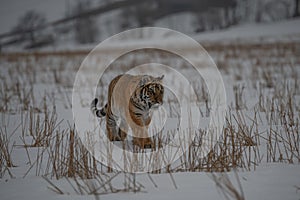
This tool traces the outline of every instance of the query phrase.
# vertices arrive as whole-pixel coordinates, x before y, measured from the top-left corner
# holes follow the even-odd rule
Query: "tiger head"
[[[139,87],[140,88],[139,92],[140,100],[145,104],[148,109],[156,109],[161,105],[163,104],[164,88],[162,84],[162,80],[164,77],[164,75],[160,76],[162,77],[143,76],[140,82]]]

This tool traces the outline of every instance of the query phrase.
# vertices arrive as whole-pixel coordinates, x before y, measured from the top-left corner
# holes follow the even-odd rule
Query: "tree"
[[[295,0],[295,6],[294,17],[296,17],[300,16],[299,9],[299,0]]]
[[[44,34],[42,28],[45,27],[46,23],[46,19],[44,15],[43,14],[33,10],[29,10],[31,11],[27,11],[24,15],[20,17],[17,24],[13,29],[12,31],[15,32],[19,32],[18,40],[23,41],[29,40],[31,43],[35,43],[38,37],[39,37]]]
[[[256,3],[256,8],[255,21],[256,23],[260,23],[262,20],[263,8],[263,4],[261,0],[257,0]]]
[[[75,35],[75,39],[78,43],[82,44],[95,42],[97,38],[99,32],[95,22],[95,18],[91,17],[93,16],[89,16],[87,17],[78,18],[75,20],[74,27]],[[77,15],[87,11],[90,9],[91,5],[90,1],[82,1],[82,0],[77,2],[72,11],[72,15]]]
[[[278,0],[276,1],[272,1],[268,3],[265,4],[264,7],[265,18],[270,21],[276,21],[284,19],[289,18],[290,14],[289,8],[291,7],[289,3],[286,1],[282,0]]]

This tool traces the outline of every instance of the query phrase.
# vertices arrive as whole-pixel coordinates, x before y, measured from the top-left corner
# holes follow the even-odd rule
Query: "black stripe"
[[[137,116],[142,116],[143,114],[135,112],[132,113]]]
[[[97,117],[100,117],[98,118],[103,117],[107,114],[105,112],[104,115],[101,111],[103,110],[96,110],[96,112],[95,112]]]
[[[142,105],[143,104],[139,104],[135,102],[134,104],[135,108],[136,108],[142,111],[147,111],[147,107]]]
[[[112,116],[108,115],[110,116],[106,116],[108,117],[107,122],[109,125],[115,126],[116,125],[116,121],[115,120]]]
[[[142,105],[138,103],[131,98],[130,100],[130,104],[131,103],[137,108],[140,110],[144,110],[144,108],[140,106]]]
[[[106,109],[103,108],[99,111],[102,116],[105,116],[106,114]]]
[[[100,118],[105,116],[106,114],[107,103],[102,109],[97,109],[98,100],[96,97],[91,103],[91,110],[93,113],[95,115]]]

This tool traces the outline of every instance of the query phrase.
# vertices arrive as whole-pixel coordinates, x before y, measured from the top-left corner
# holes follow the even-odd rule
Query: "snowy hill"
[[[293,39],[293,35],[298,35],[298,39],[300,36],[300,18],[295,18],[297,19],[286,20],[275,22],[270,23],[254,24],[244,24],[231,27],[225,30],[210,32],[201,33],[191,36],[198,41],[214,41],[218,40],[249,39],[253,39],[261,37],[275,37],[279,39],[283,39],[282,36],[289,36],[289,39]]]

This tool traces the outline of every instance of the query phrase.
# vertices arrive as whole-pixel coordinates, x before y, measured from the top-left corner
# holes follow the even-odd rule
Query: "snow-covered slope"
[[[246,24],[234,26],[229,28],[225,30],[210,32],[201,33],[193,36],[193,38],[199,41],[212,41],[217,40],[240,39],[252,39],[260,37],[273,37],[282,38],[282,36],[287,35],[292,39],[292,35],[300,35],[300,17],[295,19],[287,20],[270,23],[254,24]]]

